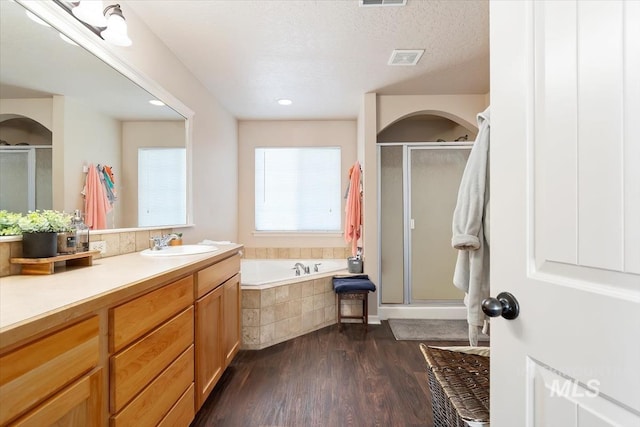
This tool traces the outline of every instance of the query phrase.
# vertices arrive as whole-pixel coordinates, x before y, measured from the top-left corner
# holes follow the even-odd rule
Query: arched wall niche
[[[47,126],[32,118],[18,114],[6,113],[0,115],[0,140],[3,140],[2,145],[16,145],[20,144],[35,145],[52,145],[52,131]]]
[[[440,116],[451,120],[468,129],[476,129],[477,119],[477,114],[487,108],[487,100],[485,95],[407,95],[403,96],[395,95],[378,95],[376,104],[376,132],[379,133],[384,129],[396,122],[414,116],[427,114]]]
[[[377,139],[377,143],[394,142],[434,142],[464,140],[471,141],[475,139],[477,132],[477,126],[471,126],[464,120],[457,116],[446,112],[430,110],[411,113],[391,123],[383,129],[378,132]]]

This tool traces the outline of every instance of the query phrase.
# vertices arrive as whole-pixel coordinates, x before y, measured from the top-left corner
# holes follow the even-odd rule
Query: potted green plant
[[[18,220],[23,216],[19,213],[9,212],[6,210],[0,210],[0,236],[20,235],[21,233],[20,227],[18,225]]]
[[[58,252],[58,233],[68,233],[73,230],[72,223],[72,216],[66,213],[53,210],[36,210],[20,217],[17,222],[18,227],[22,233],[23,257],[28,258],[44,258],[56,256]]]

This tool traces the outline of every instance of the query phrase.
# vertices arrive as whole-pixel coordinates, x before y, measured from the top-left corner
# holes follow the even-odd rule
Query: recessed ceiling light
[[[291,105],[292,103],[293,102],[289,99],[280,99],[276,102],[278,102],[278,104],[285,106]]]
[[[162,101],[156,100],[150,100],[149,103],[156,106],[163,106],[165,105]]]

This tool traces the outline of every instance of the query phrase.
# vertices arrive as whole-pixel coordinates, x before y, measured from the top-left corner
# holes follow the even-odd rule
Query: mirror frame
[[[82,48],[86,50],[131,81],[164,103],[185,118],[185,145],[187,153],[187,198],[186,202],[187,210],[186,224],[179,224],[159,226],[99,230],[101,234],[122,232],[126,231],[180,228],[193,227],[192,172],[192,129],[194,112],[173,95],[148,76],[131,65],[122,55],[117,52],[117,48],[109,44],[87,28],[59,5],[52,1],[30,0],[14,0],[21,6],[35,14],[74,41]]]

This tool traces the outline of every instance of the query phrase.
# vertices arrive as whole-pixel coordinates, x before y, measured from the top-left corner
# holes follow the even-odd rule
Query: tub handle
[[[300,276],[301,273],[299,268],[300,267],[296,266],[291,269],[294,270],[295,270],[295,276]]]
[[[314,272],[319,272],[319,270],[318,266],[319,266],[323,263],[315,263],[314,266]]]

